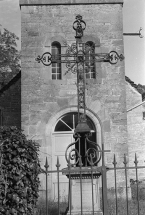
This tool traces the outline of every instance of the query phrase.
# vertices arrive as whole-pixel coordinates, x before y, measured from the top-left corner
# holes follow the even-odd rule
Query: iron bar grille
[[[57,183],[58,195],[55,203],[56,209],[57,214],[65,214],[67,213],[72,214],[71,201],[72,203],[72,188],[71,184],[74,179],[78,179],[80,182],[80,203],[81,201],[80,210],[80,214],[83,214],[83,206],[84,208],[83,199],[83,185],[82,180],[85,178],[90,179],[92,187],[91,191],[92,195],[92,199],[89,200],[92,202],[92,207],[90,213],[94,215],[98,214],[109,215],[109,214],[114,215],[144,215],[145,211],[145,182],[139,180],[139,176],[145,171],[145,166],[138,165],[138,160],[136,154],[135,155],[134,166],[129,166],[129,162],[125,154],[124,156],[122,166],[118,166],[115,154],[112,163],[113,166],[109,168],[103,165],[99,167],[93,165],[93,162],[90,163],[90,167],[83,168],[82,163],[80,158],[78,168],[75,168],[69,163],[67,168],[61,170],[61,165],[57,157],[56,170],[48,170],[49,166],[46,158],[45,170],[44,168],[41,174],[45,174],[46,178],[46,202],[45,213],[44,208],[38,210],[38,214],[40,215],[46,214],[46,215],[50,214],[51,206],[48,202],[49,197],[48,186],[47,181],[51,174],[57,174]],[[110,181],[114,183],[114,186],[106,189],[104,193],[102,191],[104,186],[100,185],[100,211],[96,212],[94,209],[94,194],[95,190],[93,188],[93,182],[94,178],[99,178],[103,185],[103,179],[109,185]],[[66,208],[62,207],[62,203],[60,195],[60,184],[59,179],[62,174],[66,175],[68,179],[68,199],[66,203]],[[121,171],[122,178],[125,180],[119,182],[118,172]],[[107,177],[104,179],[104,172],[107,173]],[[104,202],[108,202],[108,204],[103,204]],[[134,178],[130,178],[130,174],[132,177]]]

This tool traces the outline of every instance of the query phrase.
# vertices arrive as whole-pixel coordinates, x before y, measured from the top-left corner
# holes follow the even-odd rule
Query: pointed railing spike
[[[57,162],[56,167],[59,168],[61,166],[59,162],[59,157],[57,155]]]
[[[124,161],[123,162],[126,167],[127,164],[126,153],[125,155],[124,153]]]
[[[116,160],[116,157],[114,153],[114,158],[112,164],[113,162],[113,164],[115,168],[117,164]]]
[[[71,168],[70,157],[68,160],[68,164],[67,165],[69,169]]]
[[[44,166],[47,171],[49,167],[47,157],[46,158],[45,165]]]
[[[135,166],[137,166],[138,162],[136,152],[135,154],[135,162],[134,160]]]
[[[81,155],[79,158],[79,166],[82,167],[83,165]]]
[[[90,154],[90,161],[91,159],[90,165],[93,166],[93,161],[92,154]]]

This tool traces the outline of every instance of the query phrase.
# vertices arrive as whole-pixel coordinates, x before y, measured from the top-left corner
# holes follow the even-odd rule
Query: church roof
[[[145,85],[137,84],[134,83],[131,79],[126,76],[125,75],[125,80],[134,88],[138,91],[141,95],[145,93]]]
[[[18,79],[19,80],[21,77],[21,71],[19,71],[14,77],[14,78],[9,81],[6,85],[3,85],[5,86],[0,89],[0,95],[5,91],[8,89],[9,89],[9,87],[16,83]]]

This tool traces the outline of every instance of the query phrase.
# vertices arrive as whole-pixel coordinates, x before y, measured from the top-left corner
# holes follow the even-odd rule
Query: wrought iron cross
[[[82,20],[82,16],[81,15],[77,15],[75,20],[73,24],[73,28],[76,32],[76,42],[74,43],[70,46],[66,44],[67,46],[66,54],[61,54],[53,55],[49,52],[45,52],[42,56],[38,56],[35,60],[39,63],[43,63],[45,66],[49,66],[53,63],[66,63],[67,71],[66,73],[70,71],[77,74],[77,82],[78,104],[78,124],[76,128],[75,132],[90,132],[90,129],[86,121],[86,113],[85,96],[86,74],[92,69],[91,65],[95,64],[95,62],[108,62],[111,64],[115,64],[119,61],[118,60],[122,61],[124,58],[122,54],[119,55],[116,51],[112,51],[109,53],[102,53],[96,54],[94,51],[94,46],[91,46],[82,42],[83,33],[86,27],[86,23]],[[83,114],[80,114],[80,110],[82,110]]]

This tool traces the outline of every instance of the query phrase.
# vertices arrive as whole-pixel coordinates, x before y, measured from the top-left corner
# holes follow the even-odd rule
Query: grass
[[[131,184],[131,195],[129,199],[128,197],[128,208],[127,205],[127,201],[126,196],[123,192],[123,190],[124,189],[120,188],[116,191],[118,191],[117,208],[117,212],[116,209],[116,205],[115,190],[113,189],[108,189],[108,215],[117,215],[115,214],[122,215],[145,215],[145,185],[144,183],[140,183],[139,185],[138,183],[138,198],[139,202],[138,204],[137,197],[137,185],[135,184]],[[101,210],[102,208],[102,199],[101,201]],[[138,211],[138,205],[139,207],[139,214]],[[128,214],[127,212],[128,210]]]
[[[137,188],[136,184],[132,184],[134,185],[131,185],[131,192],[132,196],[131,197],[128,201],[128,214],[127,211],[127,201],[125,197],[121,197],[121,195],[119,197],[117,201],[117,209],[118,215],[138,215],[138,209],[137,192]],[[139,215],[145,215],[145,184],[140,184],[139,187]],[[114,196],[114,189],[109,190],[108,188],[108,194],[111,193],[111,195],[108,195],[108,215],[116,215],[116,200]],[[49,201],[48,204],[48,215],[58,215],[58,203],[53,201]],[[45,201],[39,201],[37,208],[38,208],[39,213],[36,213],[36,215],[46,215],[46,205]],[[60,205],[60,213],[61,215],[65,215],[67,212],[68,203],[66,202],[61,202]],[[100,200],[101,202],[101,211],[102,209],[102,199]],[[120,195],[121,194],[121,189],[120,188]]]
[[[118,204],[117,210],[118,214],[119,215],[127,215],[127,201],[125,199],[121,198],[119,198],[117,202]],[[128,215],[138,215],[138,204],[136,200],[129,200],[128,203]],[[115,199],[108,199],[108,215],[116,215],[116,204]],[[140,200],[139,203],[139,207],[140,209],[139,208],[140,215],[145,215],[145,202],[144,200]],[[101,204],[102,206],[102,203]]]
[[[127,215],[127,202],[126,200],[122,198],[118,198],[118,202],[117,200],[118,206],[118,215]],[[138,206],[137,200],[129,200],[128,203],[128,215],[138,215]],[[58,215],[58,206],[57,202],[49,201],[48,204],[48,215]],[[111,198],[112,199],[108,199],[108,215],[116,215],[116,204],[115,199]],[[39,211],[38,215],[46,215],[46,206],[44,202],[40,202],[38,206]],[[68,206],[67,202],[64,202],[60,203],[60,214],[65,215],[67,211],[67,206]],[[139,214],[141,215],[145,215],[145,200],[140,200],[139,202],[140,212]],[[102,206],[102,201],[101,204]],[[102,207],[101,208],[102,210]]]
[[[58,203],[53,201],[48,201],[48,215],[58,215]],[[46,215],[46,204],[45,202],[41,200],[41,202],[40,200],[37,206],[38,212],[35,214],[38,215],[36,214],[41,215]],[[60,202],[60,214],[65,215],[67,211],[68,207],[68,203],[66,202]]]

